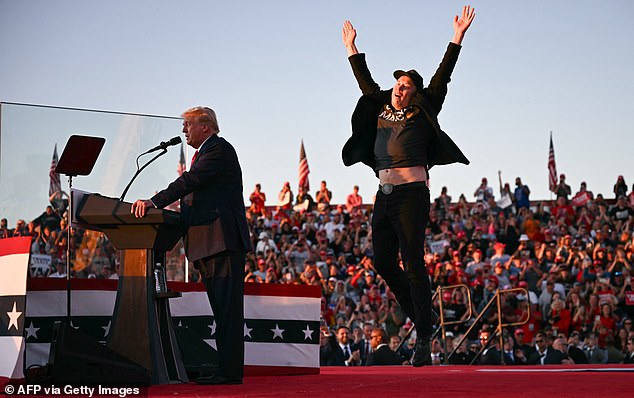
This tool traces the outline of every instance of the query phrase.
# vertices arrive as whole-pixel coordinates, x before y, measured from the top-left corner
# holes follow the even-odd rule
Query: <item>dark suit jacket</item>
[[[563,363],[561,362],[569,357],[562,352],[554,349],[551,347],[547,348],[546,356],[544,360],[544,365],[561,364]],[[536,349],[533,349],[529,355],[527,359],[527,364],[539,365],[541,364],[540,357]]]
[[[586,364],[588,363],[588,359],[585,354],[584,351],[573,345],[574,346],[569,346],[568,351],[568,356],[573,360],[575,364]]]
[[[369,353],[366,347],[369,345],[365,343],[369,343],[371,348],[371,343],[365,339],[361,339],[361,340],[358,345],[359,351],[360,351],[361,365],[366,365]]]
[[[199,148],[197,156],[189,171],[185,172],[165,189],[156,194],[151,200],[157,207],[162,208],[181,198],[181,217],[187,228],[185,243],[186,254],[191,262],[225,251],[248,251],[253,250],[246,221],[243,192],[241,168],[234,148],[223,138],[213,135]]]
[[[502,363],[500,355],[503,354],[496,348],[492,346],[485,350],[480,358],[480,365],[499,365]],[[504,361],[510,361],[509,357],[505,356]]]
[[[344,354],[343,350],[338,343],[335,336],[331,335],[328,340],[328,343],[320,348],[320,363],[326,366],[346,366],[345,362],[348,358]],[[356,350],[360,348],[352,343],[349,343],[350,351],[351,354]]]
[[[403,362],[400,355],[389,348],[385,343],[384,345],[380,345],[377,349],[369,354],[366,363],[367,366],[399,365]]]
[[[365,54],[357,54],[349,57],[353,71],[363,95],[359,100],[352,117],[352,136],[346,143],[342,152],[343,163],[347,166],[361,162],[374,169],[374,144],[377,132],[377,119],[383,105],[391,103],[392,90],[381,90],[377,83],[373,80],[365,61]],[[469,164],[468,160],[448,135],[441,130],[437,118],[447,93],[447,86],[456,63],[461,47],[450,42],[439,67],[426,88],[416,93],[411,104],[418,107],[424,114],[434,129],[436,136],[428,149],[428,169],[435,165],[441,165],[457,162]]]
[[[586,348],[585,353],[587,359],[589,364],[605,364],[608,362],[607,359],[607,351],[598,347],[599,346],[595,346],[592,351],[592,355],[590,355],[590,350]]]

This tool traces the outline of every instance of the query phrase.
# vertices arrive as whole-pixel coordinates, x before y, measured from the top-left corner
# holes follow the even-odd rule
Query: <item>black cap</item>
[[[424,82],[422,77],[421,77],[417,71],[412,69],[413,70],[406,71],[400,70],[396,70],[393,74],[394,78],[398,80],[400,77],[404,76],[408,76],[414,83],[417,89],[417,91],[419,91],[423,90],[424,86]]]

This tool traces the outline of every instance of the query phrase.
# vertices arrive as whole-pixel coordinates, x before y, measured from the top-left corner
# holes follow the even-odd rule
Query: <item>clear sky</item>
[[[208,105],[217,111],[222,135],[236,146],[243,168],[245,197],[259,181],[272,204],[285,179],[296,189],[300,142],[303,138],[310,167],[311,189],[318,189],[320,179],[326,179],[338,203],[358,184],[366,201],[371,201],[377,182],[372,171],[364,166],[343,167],[340,151],[350,133],[350,117],[360,93],[351,72],[341,40],[341,24],[348,18],[358,30],[357,46],[366,56],[375,80],[385,89],[393,86],[392,70],[416,68],[428,82],[453,34],[452,20],[464,3],[460,1],[415,1],[399,4],[387,1],[160,1],[0,0],[0,101],[7,101],[160,115],[177,116],[189,106]],[[634,3],[630,0],[582,1],[505,1],[473,1],[477,16],[465,39],[440,119],[441,125],[471,161],[471,165],[442,166],[431,169],[432,197],[446,184],[454,198],[464,192],[469,200],[483,176],[497,189],[497,170],[511,186],[518,175],[532,189],[532,199],[548,199],[547,164],[549,132],[553,132],[558,172],[564,172],[574,192],[585,179],[590,190],[612,197],[612,187],[618,175],[623,174],[630,190],[634,181],[633,154],[634,98]],[[47,174],[54,142],[62,149],[66,139],[33,139],[22,132],[19,137],[36,159],[20,177],[25,186],[37,187],[33,195],[47,195]],[[150,130],[146,139],[115,137],[111,142],[133,142],[132,149],[119,161],[133,165],[135,154],[181,133],[177,122],[173,129]],[[8,176],[18,173],[15,164],[6,164],[8,154],[25,150],[7,136],[17,132],[4,129],[1,138],[2,172],[0,192],[5,189]],[[144,173],[160,173],[175,177],[175,163],[162,163],[150,166]],[[146,179],[138,182],[136,195],[149,197],[157,188]],[[110,194],[117,195],[130,177],[123,173]],[[24,218],[32,218],[44,208],[45,200],[38,209],[22,208]],[[90,186],[89,176],[77,181],[75,187]],[[18,215],[7,211],[13,226]]]

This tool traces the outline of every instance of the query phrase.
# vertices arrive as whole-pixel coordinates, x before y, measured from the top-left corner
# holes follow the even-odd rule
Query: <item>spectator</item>
[[[559,352],[565,356],[561,360],[561,364],[572,365],[575,363],[570,357],[568,351],[568,345],[566,339],[564,335],[559,335],[554,341],[552,347],[555,350]]]
[[[57,191],[52,194],[49,198],[49,202],[51,205],[54,211],[60,218],[64,217],[67,208],[69,203],[68,194],[62,191]]]
[[[564,198],[565,204],[566,202],[567,204],[569,195],[571,195],[571,190],[570,186],[565,183],[566,178],[565,174],[561,174],[560,177],[559,182],[555,188],[555,192],[556,196],[557,199],[562,198]]]
[[[609,210],[608,214],[613,222],[626,222],[629,218],[634,216],[634,210],[628,204],[625,195],[618,196],[617,202],[615,206]]]
[[[33,221],[35,225],[40,227],[42,230],[48,227],[50,231],[58,230],[60,226],[60,221],[61,217],[54,211],[53,207],[49,205],[46,208],[45,212],[43,213],[34,220]]]
[[[457,341],[463,341],[457,348],[453,355],[448,358],[448,363],[454,365],[467,365],[471,363],[475,357],[475,354],[479,347],[475,344],[471,346],[475,349],[467,349],[468,340],[465,338],[463,339],[464,335],[459,335],[455,337]]]
[[[361,209],[362,203],[362,197],[358,194],[359,190],[359,186],[355,185],[353,188],[353,192],[347,196],[346,201],[346,209],[348,213],[352,215],[356,215]]]
[[[30,234],[29,230],[26,223],[24,219],[19,219],[17,220],[15,229],[12,230],[12,236],[29,236]]]
[[[615,184],[613,188],[613,193],[615,194],[615,198],[619,198],[621,196],[627,196],[627,185],[625,182],[623,175],[619,175],[617,178],[617,182]]]
[[[583,350],[583,344],[580,338],[580,333],[577,331],[573,331],[570,335],[568,342],[568,348],[567,353],[571,360],[576,364],[588,364],[588,359]]]
[[[297,196],[295,205],[293,208],[294,211],[302,214],[305,212],[311,212],[314,207],[314,201],[312,197],[306,190],[305,186],[299,186],[299,192]]]
[[[487,203],[488,199],[494,197],[492,188],[488,186],[487,178],[483,177],[479,186],[475,191],[473,196],[476,198],[476,203]]]
[[[293,202],[294,197],[290,187],[290,182],[286,181],[283,186],[278,195],[278,200],[277,211],[284,210],[290,210]]]
[[[573,206],[577,208],[584,208],[588,203],[594,199],[594,195],[593,195],[592,191],[587,190],[586,182],[581,182],[580,186],[580,190],[575,194],[571,201]]]
[[[315,199],[317,203],[317,210],[321,212],[327,212],[330,208],[330,203],[332,199],[332,192],[327,189],[327,182],[322,180],[321,183],[320,190],[316,194]]]
[[[530,204],[529,195],[530,197],[530,190],[528,186],[522,183],[520,177],[516,177],[515,183],[516,187],[514,192],[514,196],[516,209],[519,213],[519,209],[524,208],[529,208]]]
[[[598,346],[598,334],[594,332],[590,332],[586,339],[586,345],[584,350],[589,364],[606,364],[608,359],[606,351]]]
[[[479,340],[481,345],[484,349],[482,352],[479,363],[483,365],[497,365],[501,364],[501,357],[500,359],[501,352],[499,344],[499,340],[496,338],[492,338],[491,333],[486,329],[482,329],[479,334]]]
[[[625,364],[634,364],[634,337],[629,337],[627,341],[627,352],[624,357],[623,362]]]
[[[558,364],[562,364],[567,359],[567,355],[560,351],[553,348],[549,339],[544,332],[538,332],[535,337],[535,348],[529,355],[527,359],[527,364],[545,365]]]
[[[67,277],[66,272],[66,265],[61,262],[57,261],[53,264],[54,266],[56,271],[48,275],[49,278],[65,278]]]
[[[391,350],[398,354],[401,360],[401,364],[406,365],[409,361],[410,356],[411,358],[411,353],[408,354],[403,348],[399,349],[402,340],[398,333],[394,335],[390,336],[389,342],[389,346]]]
[[[448,194],[448,190],[446,186],[441,187],[441,193],[439,197],[435,198],[434,203],[435,207],[439,214],[437,215],[441,218],[446,218],[446,215],[450,207],[452,198]]]
[[[320,363],[322,363],[326,366],[356,366],[360,365],[360,356],[358,348],[354,345],[350,339],[350,329],[346,326],[338,326],[335,337],[329,334],[324,337],[327,337],[327,342],[320,347]]]
[[[547,316],[548,322],[552,328],[558,334],[562,333],[567,336],[569,333],[571,321],[571,316],[569,310],[565,308],[565,302],[560,299],[555,299],[551,304],[551,308]]]
[[[400,355],[392,350],[388,345],[388,341],[387,334],[383,328],[374,328],[371,332],[371,351],[368,356],[366,366],[402,365],[402,360]]]
[[[8,221],[5,217],[0,220],[0,239],[4,238],[8,238],[13,236],[13,230],[9,229],[8,226]]]
[[[255,186],[254,190],[250,195],[249,199],[251,204],[248,211],[255,216],[266,216],[266,210],[265,206],[266,198],[266,194],[261,191],[261,184],[257,183]]]

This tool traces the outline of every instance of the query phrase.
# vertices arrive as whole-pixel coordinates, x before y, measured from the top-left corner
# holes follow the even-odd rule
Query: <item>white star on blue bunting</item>
[[[283,340],[284,339],[283,335],[284,329],[280,329],[278,325],[279,324],[276,324],[275,329],[270,329],[273,333],[273,338],[274,340],[277,336],[278,337]]]

